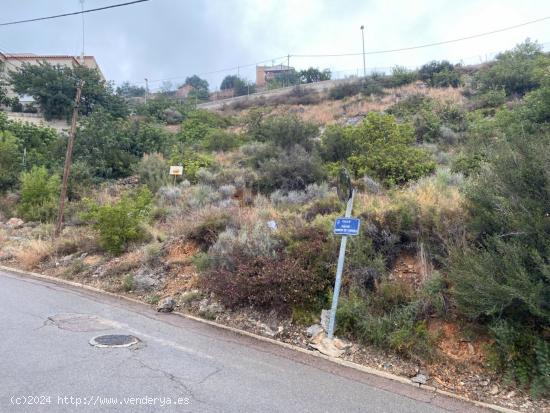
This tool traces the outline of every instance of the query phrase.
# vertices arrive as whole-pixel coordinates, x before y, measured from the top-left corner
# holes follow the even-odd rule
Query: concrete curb
[[[329,361],[339,365],[354,369],[365,373],[394,381],[416,388],[469,403],[479,407],[483,407],[495,411],[503,413],[521,413],[521,412],[504,407],[489,403],[478,401],[427,385],[421,385],[412,383],[409,379],[369,367],[361,365],[348,361],[327,356],[315,351],[308,350],[297,346],[265,337],[246,331],[180,312],[174,311],[172,314],[234,333],[243,336],[249,337],[259,341],[265,342]],[[105,295],[137,304],[146,305],[143,301],[99,289],[91,286],[50,276],[0,265],[0,270],[34,278],[71,286]]]

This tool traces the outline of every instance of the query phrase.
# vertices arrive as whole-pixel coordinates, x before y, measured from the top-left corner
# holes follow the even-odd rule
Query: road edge
[[[401,383],[419,389],[466,402],[476,406],[486,408],[503,413],[521,413],[521,412],[504,407],[489,403],[478,401],[427,385],[422,385],[413,383],[407,378],[348,361],[330,357],[315,351],[309,350],[287,343],[228,326],[178,311],[174,311],[172,314],[234,333],[278,346],[329,361],[338,365],[348,367],[369,374]],[[44,280],[79,288],[137,304],[144,305],[148,305],[145,302],[119,294],[103,290],[95,287],[80,283],[38,273],[22,270],[17,268],[0,265],[0,270],[42,280]]]

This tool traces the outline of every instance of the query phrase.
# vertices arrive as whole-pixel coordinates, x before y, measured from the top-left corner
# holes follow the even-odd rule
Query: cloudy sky
[[[254,65],[259,62],[286,63],[286,55],[290,54],[290,64],[299,69],[311,66],[331,69],[337,78],[362,72],[362,57],[298,57],[294,55],[361,53],[361,25],[365,24],[365,48],[367,52],[405,47],[453,39],[490,31],[550,16],[550,2],[546,0],[392,0],[151,0],[141,4],[87,14],[84,19],[85,53],[94,55],[107,78],[119,83],[125,80],[142,84],[146,76],[151,80],[150,87],[155,90],[166,78],[175,85],[182,83],[187,76],[197,73],[209,81],[212,89],[219,88],[220,81],[226,74],[237,73],[252,80],[255,72]],[[397,64],[409,67],[416,67],[432,59],[447,59],[454,62],[477,63],[511,47],[529,37],[550,50],[550,19],[509,31],[461,42],[397,53],[367,55],[366,68],[382,70]],[[82,21],[80,15],[53,20],[0,27],[0,51],[13,53],[60,54],[80,55],[82,47]],[[52,15],[80,10],[80,0],[1,0],[0,22]],[[120,3],[128,0],[85,0],[84,9]],[[234,69],[217,73],[206,73],[228,68]]]

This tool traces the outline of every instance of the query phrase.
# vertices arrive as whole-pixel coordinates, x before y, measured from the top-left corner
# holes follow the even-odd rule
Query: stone
[[[344,353],[344,351],[339,349],[334,345],[334,341],[327,338],[323,338],[318,344],[310,343],[309,346],[330,357],[336,358],[341,357]]]
[[[485,379],[480,381],[480,385],[485,387],[489,385],[490,381],[491,380]]]
[[[499,387],[497,385],[493,385],[490,390],[489,393],[490,395],[494,395],[493,396],[498,394],[499,392]]]
[[[323,331],[323,327],[320,327],[322,326],[318,324],[314,324],[312,325],[306,329],[306,333],[307,337],[311,337],[310,338],[316,335],[321,331]]]
[[[326,338],[326,334],[324,330],[320,330],[318,333],[311,337],[310,342],[312,344],[318,344],[323,340]]]
[[[351,343],[345,341],[338,338],[334,338],[333,341],[334,346],[338,349],[341,350],[345,350],[351,347]]]
[[[322,328],[326,331],[328,331],[328,328],[331,314],[331,310],[329,310],[323,309],[321,313],[321,321],[320,323]]]
[[[411,381],[420,385],[422,385],[426,384],[428,378],[423,374],[420,374],[420,373],[415,376],[411,378]]]
[[[141,271],[134,275],[134,289],[137,291],[143,291],[147,292],[152,290],[158,286],[159,281],[150,274],[149,273]]]
[[[23,227],[24,223],[24,221],[23,220],[19,218],[13,217],[14,218],[10,218],[6,223],[5,226],[10,229],[18,229]]]
[[[475,350],[473,345],[469,342],[467,344],[469,354],[471,355],[475,355]]]
[[[224,310],[222,305],[217,302],[210,302],[208,298],[205,298],[199,302],[199,315],[208,318],[213,318]]]
[[[506,396],[506,398],[511,399],[509,398],[513,398],[516,394],[516,392],[512,390],[512,391],[509,392]]]
[[[175,307],[176,303],[174,299],[171,297],[167,297],[160,301],[160,302],[157,307],[157,311],[160,312],[168,313],[173,311]]]

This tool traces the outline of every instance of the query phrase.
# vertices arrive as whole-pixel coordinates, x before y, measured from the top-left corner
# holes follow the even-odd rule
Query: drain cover
[[[114,335],[104,335],[95,337],[90,340],[90,345],[98,347],[128,347],[137,344],[140,340],[134,336],[128,335],[112,334]]]

